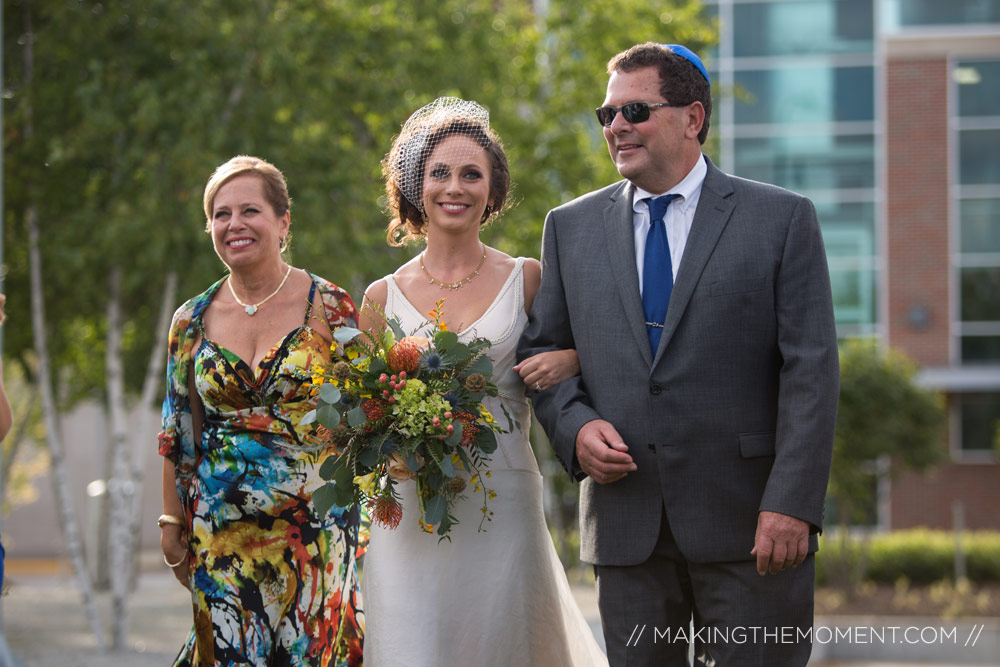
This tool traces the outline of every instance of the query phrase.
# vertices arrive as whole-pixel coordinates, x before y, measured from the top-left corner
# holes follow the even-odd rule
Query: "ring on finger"
[[[539,382],[537,380],[534,385],[535,389],[539,391],[542,391],[542,388]]]

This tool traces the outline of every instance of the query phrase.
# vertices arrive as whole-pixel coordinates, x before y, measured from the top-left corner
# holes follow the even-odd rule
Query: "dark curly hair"
[[[426,164],[433,150],[447,137],[457,134],[469,137],[485,149],[490,165],[490,191],[489,202],[481,223],[485,224],[505,208],[511,185],[511,180],[508,161],[499,137],[489,128],[468,119],[456,119],[441,126],[426,136],[418,135],[396,138],[393,148],[383,161],[382,170],[386,185],[388,212],[391,218],[387,228],[387,242],[393,246],[401,246],[420,240],[426,235],[426,222],[422,208],[407,199],[394,175],[402,171],[403,164],[392,164],[390,160],[400,161],[405,152],[397,142],[423,142],[416,165],[412,167],[409,176],[422,184]]]

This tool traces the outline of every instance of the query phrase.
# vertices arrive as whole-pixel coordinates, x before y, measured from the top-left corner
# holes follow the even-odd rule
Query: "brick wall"
[[[946,463],[924,474],[904,472],[892,482],[891,523],[892,530],[919,527],[949,530],[953,528],[952,513],[952,502],[959,499],[964,505],[966,529],[975,530],[1000,530],[1000,512],[998,508],[998,466],[994,464],[966,464]]]
[[[921,56],[887,60],[887,157],[888,307],[889,343],[923,366],[949,366],[949,281],[948,102],[949,74],[946,56]],[[962,501],[967,529],[1000,529],[999,493],[1000,489],[1000,467],[995,464],[960,464],[947,461],[924,474],[902,471],[892,483],[890,523],[893,529],[924,527],[950,530],[953,526],[952,503]],[[914,309],[924,309],[928,317],[922,327],[910,321]]]
[[[922,365],[943,366],[948,364],[949,307],[948,290],[949,247],[948,242],[948,75],[946,58],[890,60],[887,65],[887,156],[889,343]],[[916,327],[910,320],[915,309],[923,309],[927,316],[926,325]]]

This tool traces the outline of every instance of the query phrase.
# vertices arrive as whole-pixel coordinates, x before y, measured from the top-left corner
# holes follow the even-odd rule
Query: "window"
[[[766,70],[736,71],[735,81],[741,93],[750,99],[738,98],[735,107],[736,123],[804,123],[870,121],[874,119],[874,69],[870,67],[802,67],[792,66]]]
[[[734,5],[734,22],[739,28],[735,33],[734,47],[736,57],[781,56],[815,54],[870,53],[873,48],[872,0],[827,0],[748,3]]]
[[[958,318],[955,329],[959,339],[958,347],[961,361],[968,364],[1000,363],[1000,60],[966,60],[955,63],[951,78],[956,90],[958,117],[954,120],[958,178],[958,242],[956,268],[959,293]]]
[[[904,27],[911,27],[939,25],[994,23],[1000,22],[1000,0],[891,0],[886,3],[888,23]]]
[[[736,173],[741,176],[777,185],[796,191],[853,188],[872,188],[875,181],[874,140],[873,135],[835,135],[824,133],[789,135],[761,138],[737,138],[734,143]]]
[[[960,414],[961,436],[961,448],[963,452],[977,451],[982,452],[994,451],[994,445],[1000,425],[1000,393],[969,393],[958,395],[958,409]]]

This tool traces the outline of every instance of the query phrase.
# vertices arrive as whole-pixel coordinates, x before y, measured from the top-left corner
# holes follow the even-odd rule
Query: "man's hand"
[[[762,576],[769,572],[775,574],[784,569],[797,566],[802,563],[808,553],[809,525],[802,520],[786,515],[768,511],[760,511],[755,536],[755,545],[750,554],[756,556],[758,574]]]
[[[612,424],[603,420],[594,420],[585,424],[577,434],[575,447],[577,459],[583,471],[600,484],[609,484],[622,478],[629,472],[636,470],[636,466],[631,457],[626,452],[628,448]]]

